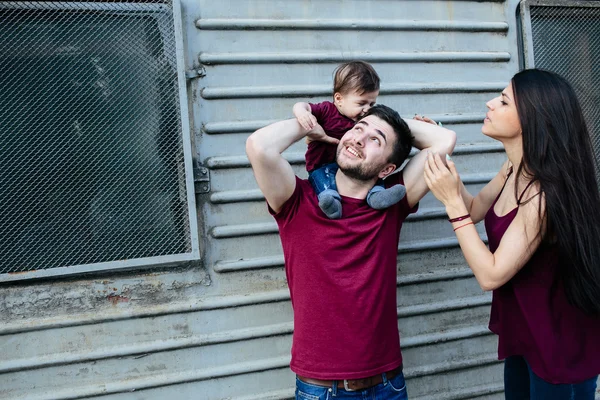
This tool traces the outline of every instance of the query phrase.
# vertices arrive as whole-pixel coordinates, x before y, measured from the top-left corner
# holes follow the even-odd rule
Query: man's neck
[[[339,168],[335,176],[337,189],[340,195],[352,198],[359,199],[365,199],[368,193],[373,187],[377,181],[377,178],[373,178],[372,180],[366,181],[359,180],[351,178],[345,175]]]

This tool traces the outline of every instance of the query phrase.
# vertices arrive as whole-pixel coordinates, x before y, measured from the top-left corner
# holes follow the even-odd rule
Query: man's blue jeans
[[[408,399],[404,375],[400,373],[390,380],[383,374],[383,382],[368,389],[356,391],[348,391],[337,388],[337,384],[329,388],[306,383],[296,378],[296,391],[295,400],[335,400],[339,399],[372,400],[406,400]]]
[[[519,356],[506,357],[504,370],[505,400],[594,400],[595,396],[597,380],[597,376],[576,384],[552,384],[545,381],[536,375],[531,369],[524,358]]]

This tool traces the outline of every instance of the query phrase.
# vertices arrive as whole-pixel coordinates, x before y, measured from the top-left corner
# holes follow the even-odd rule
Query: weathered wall
[[[501,147],[480,134],[486,101],[502,90],[519,66],[514,13],[517,1],[416,1],[354,0],[288,1],[254,0],[202,1],[182,0],[190,115],[198,161],[209,170],[211,191],[197,196],[203,254],[202,261],[157,269],[8,284],[0,287],[0,393],[2,399],[69,399],[99,397],[106,399],[281,399],[293,397],[294,377],[288,367],[292,328],[292,316],[276,225],[268,214],[244,153],[245,140],[252,131],[273,120],[291,117],[291,107],[298,100],[322,101],[329,97],[332,71],[339,62],[356,57],[372,62],[383,80],[379,102],[394,107],[404,116],[423,114],[441,121],[459,134],[454,159],[468,187],[474,192],[492,177],[505,158]],[[398,321],[410,396],[416,399],[502,399],[502,364],[496,360],[496,338],[486,329],[491,295],[482,292],[465,263],[441,204],[429,194],[403,228],[398,259]],[[306,176],[302,165],[304,144],[297,143],[286,153],[299,176]]]

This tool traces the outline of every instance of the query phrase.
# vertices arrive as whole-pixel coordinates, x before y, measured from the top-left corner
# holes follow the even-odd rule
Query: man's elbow
[[[259,131],[256,131],[247,138],[245,147],[247,156],[251,163],[255,159],[260,155],[261,151],[261,149],[259,143],[256,139],[256,135]]]
[[[246,139],[245,146],[246,154],[249,155],[254,151],[254,147],[255,145],[254,141],[253,134]]]
[[[457,138],[456,132],[452,130],[448,130],[447,135],[445,135],[445,141],[442,146],[444,146],[444,153],[448,154],[448,155],[452,154],[456,144]]]

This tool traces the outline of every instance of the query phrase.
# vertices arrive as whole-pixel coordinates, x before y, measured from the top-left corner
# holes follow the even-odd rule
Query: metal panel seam
[[[285,20],[275,19],[199,19],[194,23],[198,29],[205,30],[322,30],[363,30],[392,31],[453,31],[476,32],[495,32],[506,33],[509,25],[505,22],[483,22],[436,20],[400,20],[378,19],[371,20],[361,19],[289,19]]]

